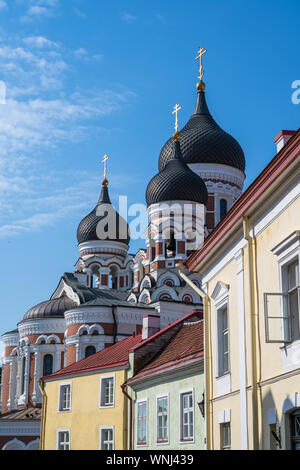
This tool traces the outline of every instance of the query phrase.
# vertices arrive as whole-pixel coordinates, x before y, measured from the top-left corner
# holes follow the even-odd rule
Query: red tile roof
[[[47,381],[47,380],[80,373],[83,372],[96,370],[110,367],[114,367],[126,365],[129,360],[129,350],[140,342],[142,342],[142,335],[137,335],[135,336],[131,336],[119,342],[100,351],[89,357],[74,363],[46,377],[43,377],[42,380]]]
[[[198,358],[203,358],[204,345],[203,330],[203,322],[201,319],[200,321],[183,323],[180,330],[164,348],[158,354],[148,365],[143,368],[132,378],[127,382],[130,383],[138,379],[148,376],[161,371],[175,367]]]

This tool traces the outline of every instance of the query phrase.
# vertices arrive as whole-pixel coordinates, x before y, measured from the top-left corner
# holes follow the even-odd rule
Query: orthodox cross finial
[[[107,154],[104,156],[104,160],[103,158],[102,163],[104,163],[104,180],[102,181],[102,185],[104,186],[108,186],[107,175],[107,161],[109,160],[109,156]]]
[[[204,76],[202,60],[202,56],[207,52],[207,50],[201,47],[198,52],[198,54],[195,60],[196,60],[200,59],[199,76],[200,81],[202,81],[203,76]]]
[[[178,132],[179,125],[178,122],[178,112],[183,108],[178,104],[176,104],[175,108],[174,106],[174,111],[171,113],[176,115],[175,126],[175,130],[177,134]]]

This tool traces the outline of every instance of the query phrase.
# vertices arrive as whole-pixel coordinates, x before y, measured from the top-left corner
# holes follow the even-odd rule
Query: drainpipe
[[[253,255],[254,239],[250,234],[249,227],[249,218],[246,216],[243,217],[243,234],[245,239],[248,243],[248,285],[250,304],[251,341],[250,347],[250,351],[252,363],[251,385],[252,385],[252,409],[253,447],[254,450],[259,449],[259,425],[261,416],[259,416],[259,403],[258,396],[260,392],[259,390],[257,364],[258,347],[257,336],[257,324],[258,320],[255,308],[255,288],[254,259]]]
[[[45,431],[46,417],[47,397],[44,388],[44,383],[41,378],[38,381],[38,385],[43,397],[42,406],[41,426],[40,445],[40,450],[45,450]]]
[[[122,392],[129,401],[130,403],[130,422],[129,427],[130,425],[129,434],[129,450],[133,450],[133,401],[132,399],[126,391],[125,388],[127,387],[127,383],[125,381],[125,383],[121,385]]]
[[[204,348],[205,352],[204,357],[204,368],[205,390],[205,422],[206,426],[205,433],[205,442],[207,450],[213,450],[214,446],[213,440],[212,417],[213,412],[210,399],[212,391],[211,356],[211,348],[209,332],[210,332],[210,299],[208,295],[191,281],[184,272],[185,267],[181,262],[175,265],[181,277],[203,300],[204,304]]]

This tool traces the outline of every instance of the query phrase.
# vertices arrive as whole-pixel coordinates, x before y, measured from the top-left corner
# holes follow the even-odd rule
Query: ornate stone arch
[[[149,289],[153,286],[152,285],[151,279],[149,275],[145,275],[141,283],[139,289],[141,293],[144,289]]]
[[[161,286],[165,285],[165,281],[168,279],[172,280],[174,283],[174,288],[176,285],[176,287],[180,286],[180,280],[178,276],[174,273],[170,271],[167,271],[160,275],[157,281],[157,287],[161,287]]]
[[[87,335],[89,331],[89,325],[81,325],[78,330],[77,332],[77,336],[82,336],[85,331]]]
[[[186,302],[185,297],[190,297],[192,303],[200,303],[200,296],[194,291],[190,288],[188,287],[184,287],[180,292],[177,298],[183,302]]]
[[[94,325],[89,326],[88,330],[88,334],[91,335],[93,335],[94,332],[97,331],[98,335],[103,334],[104,334],[104,330],[101,325],[97,324],[92,324]]]
[[[35,343],[36,344],[46,344],[48,339],[49,338],[45,335],[40,335],[42,336],[39,336]],[[44,343],[41,342],[44,341]]]
[[[49,336],[48,335],[46,343],[49,344],[51,344],[52,341],[55,341],[55,344],[60,344],[61,342],[58,336],[57,336],[53,334]]]
[[[163,300],[162,298],[165,294],[165,296],[169,296],[171,300],[177,300],[177,294],[173,288],[165,285],[164,285],[155,290],[155,291],[152,298],[152,301]]]
[[[40,439],[36,439],[32,441],[27,444],[26,449],[27,450],[32,450],[30,451],[36,450],[40,450]]]
[[[23,338],[21,339],[19,345],[20,343],[20,347],[29,346],[30,344],[30,339],[29,341],[28,337]]]
[[[6,443],[3,447],[2,450],[26,450],[26,446],[23,442],[16,438],[14,438]]]
[[[128,302],[133,303],[137,303],[137,299],[134,293],[131,293],[127,299]]]
[[[140,294],[138,300],[139,303],[149,303],[151,301],[151,297],[150,292],[146,289],[144,289]]]

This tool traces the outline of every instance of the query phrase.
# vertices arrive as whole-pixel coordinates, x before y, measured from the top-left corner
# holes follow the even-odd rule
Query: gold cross
[[[178,131],[179,126],[178,123],[178,112],[183,108],[178,104],[176,104],[175,108],[174,106],[174,111],[171,113],[176,115],[175,128],[176,134]]]
[[[198,54],[195,60],[201,59],[200,60],[199,77],[199,78],[201,81],[204,75],[202,61],[202,56],[208,51],[203,48],[200,48],[198,52]]]
[[[107,174],[107,161],[109,160],[109,156],[106,154],[104,157],[103,161],[101,162],[104,163],[104,177],[106,180]]]

